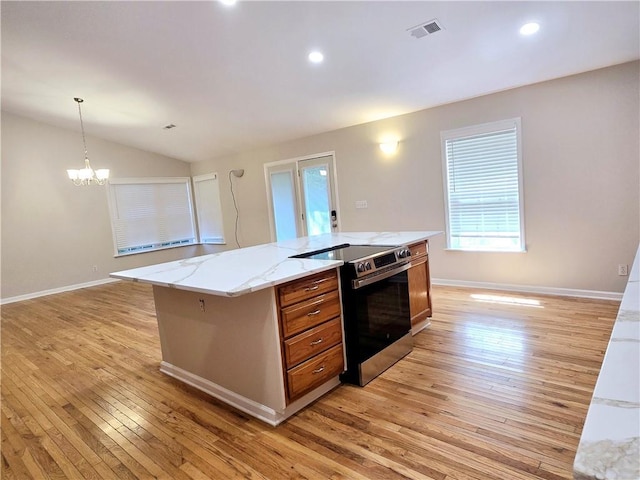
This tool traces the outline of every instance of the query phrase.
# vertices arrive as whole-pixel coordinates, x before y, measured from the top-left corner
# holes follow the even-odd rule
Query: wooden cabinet
[[[277,295],[279,312],[280,339],[282,350],[282,362],[285,380],[287,404],[301,397],[344,371],[343,336],[341,318],[341,307],[338,286],[337,270],[332,270],[293,281],[278,287]]]
[[[332,318],[339,317],[341,311],[339,294],[337,290],[335,290],[300,302],[281,309],[281,323],[284,337],[287,338],[295,334],[320,324]]]
[[[428,255],[428,241],[423,241],[409,246],[411,253],[412,265],[408,272],[409,294],[410,308],[412,331],[414,335],[426,327],[430,324],[429,318],[432,314],[432,310],[430,290],[430,277]]]

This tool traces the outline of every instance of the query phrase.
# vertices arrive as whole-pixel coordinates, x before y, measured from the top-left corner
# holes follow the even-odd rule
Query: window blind
[[[152,179],[128,180],[122,182],[112,181],[109,185],[112,215],[112,223],[116,252],[120,255],[195,243],[195,228],[192,208],[189,178],[178,179]]]
[[[193,177],[194,192],[199,232],[199,241],[202,243],[215,244],[223,244],[225,241],[224,237],[218,177],[216,173]]]
[[[465,130],[450,132],[442,138],[446,161],[446,177],[445,186],[447,206],[448,247],[452,249],[506,251],[522,251],[524,246],[521,212],[521,178],[518,143],[518,124],[510,121],[511,127],[491,130],[491,126],[484,126],[482,133],[465,134]]]

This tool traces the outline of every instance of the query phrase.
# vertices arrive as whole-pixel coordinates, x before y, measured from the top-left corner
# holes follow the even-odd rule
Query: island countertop
[[[640,249],[639,247],[629,278],[597,381],[582,433],[574,463],[574,480],[640,480]]]
[[[406,245],[425,240],[442,233],[438,231],[407,231],[403,232],[341,232],[293,239],[194,257],[186,259],[111,273],[111,277],[215,295],[233,297],[256,291],[340,266],[344,262],[333,260],[318,260],[291,258],[291,256],[344,244],[385,246]]]

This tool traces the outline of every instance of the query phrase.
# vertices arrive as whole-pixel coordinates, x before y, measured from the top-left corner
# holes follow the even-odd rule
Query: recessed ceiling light
[[[520,29],[519,31],[521,35],[531,35],[535,33],[539,30],[540,26],[538,23],[532,22],[530,23],[524,24]]]
[[[315,63],[320,63],[323,61],[324,57],[322,53],[318,51],[314,51],[310,53],[309,52],[308,58],[310,62]]]
[[[223,4],[229,6],[235,5],[237,1],[238,0],[218,0]]]

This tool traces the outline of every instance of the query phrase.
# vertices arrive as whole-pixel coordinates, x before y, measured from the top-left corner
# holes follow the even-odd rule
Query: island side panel
[[[277,411],[282,411],[286,407],[284,380],[282,373],[277,314],[273,289],[266,289],[236,297],[223,297],[158,286],[153,287],[162,352],[163,361],[207,380],[219,386]]]

